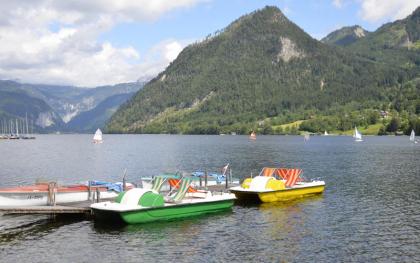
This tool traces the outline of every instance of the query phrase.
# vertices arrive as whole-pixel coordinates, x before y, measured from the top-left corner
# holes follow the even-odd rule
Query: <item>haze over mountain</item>
[[[356,125],[369,125],[368,116],[376,116],[379,110],[394,110],[397,117],[399,113],[409,116],[404,131],[414,124],[409,118],[417,119],[420,112],[419,89],[420,62],[419,47],[419,8],[408,18],[388,24],[363,37],[344,42],[343,47],[323,43],[314,39],[293,23],[277,7],[267,7],[237,19],[227,27],[204,40],[186,47],[170,65],[117,111],[107,126],[108,132],[161,133],[246,133],[251,130],[272,133],[277,125],[303,119],[305,129],[312,131],[327,129],[347,130]],[[331,44],[338,44],[344,38],[333,38],[330,34]],[[372,125],[378,119],[371,117]],[[322,124],[315,128],[313,123]]]
[[[70,86],[64,86],[29,84],[24,84],[13,81],[0,80],[0,120],[8,122],[18,119],[22,120],[28,116],[29,121],[33,123],[35,131],[42,132],[60,131],[77,132],[90,132],[99,127],[103,127],[105,123],[119,105],[124,102],[143,86],[143,83],[125,83],[112,86],[106,86],[89,89]]]
[[[119,106],[125,102],[134,95],[134,91],[130,93],[125,93],[113,95],[108,97],[99,103],[97,106],[90,110],[82,112],[74,117],[67,123],[65,128],[67,131],[86,132],[94,132],[98,128],[103,128],[104,125],[117,110]]]

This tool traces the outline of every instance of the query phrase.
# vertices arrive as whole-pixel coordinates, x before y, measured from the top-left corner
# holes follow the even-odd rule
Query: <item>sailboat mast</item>
[[[18,123],[18,119],[16,119],[16,136],[19,136]]]
[[[28,131],[28,125],[27,114],[27,112],[25,116],[26,128],[26,135],[27,137],[29,132]]]

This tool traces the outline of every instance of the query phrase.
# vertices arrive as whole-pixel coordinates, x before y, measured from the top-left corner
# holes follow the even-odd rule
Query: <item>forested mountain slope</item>
[[[298,120],[312,120],[325,116],[334,116],[327,124],[335,129],[345,130],[355,125],[366,124],[367,114],[361,110],[377,110],[391,106],[402,93],[404,98],[411,96],[407,101],[408,114],[415,114],[419,107],[418,96],[419,84],[416,79],[419,75],[418,53],[411,50],[395,50],[399,59],[399,64],[389,63],[390,55],[385,58],[370,56],[363,51],[362,42],[371,39],[376,39],[376,32],[344,48],[325,44],[312,38],[296,25],[290,21],[275,7],[267,7],[237,19],[226,28],[208,37],[204,41],[190,45],[181,52],[176,60],[119,109],[107,126],[108,132],[163,133],[225,133],[229,132],[246,133],[253,129],[266,130],[270,134],[275,125]],[[353,117],[353,111],[359,111],[359,115]],[[401,90],[408,84],[407,91]]]

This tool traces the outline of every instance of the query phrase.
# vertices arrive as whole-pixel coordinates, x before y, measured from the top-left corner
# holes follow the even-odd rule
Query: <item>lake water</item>
[[[167,135],[105,135],[103,145],[91,144],[92,135],[39,135],[36,140],[0,141],[0,186],[31,184],[38,178],[54,179],[62,183],[72,183],[91,179],[115,181],[121,180],[123,169],[127,169],[128,181],[138,182],[140,176],[151,176],[166,171],[192,171],[200,169],[219,171],[226,163],[230,163],[234,175],[241,178],[258,173],[263,166],[302,167],[306,178],[324,178],[327,186],[323,195],[290,202],[255,205],[235,205],[231,211],[178,221],[128,226],[104,226],[88,220],[74,218],[62,219],[52,219],[45,216],[0,216],[0,262],[118,262],[280,262],[420,262],[420,145],[409,144],[408,137],[366,137],[364,142],[356,143],[349,137],[312,137],[306,144],[300,136],[259,136],[256,141],[249,141],[247,136],[189,136]]]

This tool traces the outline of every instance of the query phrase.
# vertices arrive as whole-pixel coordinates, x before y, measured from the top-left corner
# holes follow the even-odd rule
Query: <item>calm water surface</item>
[[[31,184],[38,178],[54,179],[62,183],[72,183],[91,179],[119,181],[126,167],[129,181],[138,182],[141,176],[150,176],[165,171],[191,171],[199,169],[220,170],[225,163],[230,162],[234,176],[243,178],[251,173],[256,174],[264,166],[300,167],[304,169],[304,176],[308,178],[323,178],[327,185],[324,195],[292,202],[256,205],[235,205],[231,211],[189,219],[170,222],[125,226],[104,226],[91,221],[76,218],[54,219],[43,216],[0,216],[0,262],[7,262],[93,262],[224,262],[228,261],[269,262],[420,262],[420,145],[410,144],[407,137],[366,137],[364,142],[355,144],[350,137],[313,137],[306,143],[299,136],[259,136],[256,142],[248,141],[247,136],[183,136],[161,135],[106,135],[104,145],[91,144],[91,135],[43,135],[32,141],[0,141],[0,186]]]

